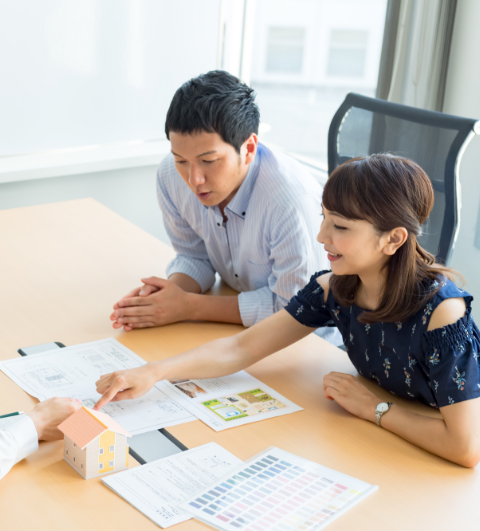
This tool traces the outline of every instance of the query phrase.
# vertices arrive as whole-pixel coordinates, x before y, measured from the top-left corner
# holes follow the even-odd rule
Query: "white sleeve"
[[[14,465],[38,449],[38,435],[34,424],[30,417],[26,415],[22,415],[12,423],[4,427],[0,426],[0,479],[2,479]]]

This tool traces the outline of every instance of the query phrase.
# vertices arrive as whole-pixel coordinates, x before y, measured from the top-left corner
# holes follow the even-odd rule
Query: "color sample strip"
[[[242,465],[233,475],[223,478],[214,485],[187,501],[182,507],[198,518],[225,530],[240,529],[246,531],[299,531],[322,528],[363,494],[375,490],[371,485],[285,452],[276,448],[270,448]]]

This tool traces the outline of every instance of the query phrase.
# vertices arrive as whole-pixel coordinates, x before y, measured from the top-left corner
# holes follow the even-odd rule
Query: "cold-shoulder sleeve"
[[[310,282],[291,299],[285,308],[297,321],[306,326],[314,328],[318,328],[328,326],[335,326],[330,313],[324,301],[324,290],[317,281],[318,277],[329,272],[328,270],[315,273],[311,278]]]
[[[480,332],[471,315],[471,308],[468,304],[465,316],[460,319],[454,324],[430,331],[424,333],[423,343],[425,356],[425,363],[429,372],[430,385],[435,396],[438,407],[442,407],[451,404],[480,397],[480,365],[479,361],[480,349]]]

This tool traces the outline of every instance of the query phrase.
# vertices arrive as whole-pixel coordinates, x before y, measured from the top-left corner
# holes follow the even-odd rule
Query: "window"
[[[76,448],[76,444],[74,442],[73,447]]]
[[[76,457],[73,457],[73,461],[75,464],[76,460]]]
[[[99,470],[102,470],[104,467],[104,463],[99,463]]]
[[[300,74],[302,70],[303,62],[305,34],[305,28],[285,27],[270,27],[268,31],[267,56],[266,59],[266,71],[270,73],[295,74]]]
[[[83,463],[81,463],[80,467],[81,465],[81,469],[83,469]]]
[[[114,461],[112,460],[109,461],[109,466],[110,468],[114,466]]]
[[[109,448],[110,453],[111,452],[115,452],[114,451],[115,446],[113,445],[112,444]]]
[[[104,454],[104,449],[102,446],[99,450],[99,454],[102,455]]]
[[[368,40],[368,31],[362,30],[338,29],[331,30],[327,75],[332,76],[356,77],[363,78],[365,74],[365,69]]]
[[[68,457],[68,453],[69,453],[67,448],[66,450],[65,448],[65,453]]]
[[[260,141],[281,149],[326,172],[327,160],[328,130],[333,117],[348,92],[355,92],[371,97],[375,97],[383,36],[387,0],[338,0],[332,1],[262,0],[256,3],[251,38],[253,42],[251,60],[250,83],[257,95],[256,100],[261,114]]]

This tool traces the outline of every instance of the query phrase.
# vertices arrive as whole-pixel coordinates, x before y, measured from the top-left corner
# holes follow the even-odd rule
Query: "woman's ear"
[[[383,248],[383,252],[388,255],[394,255],[399,248],[405,243],[408,237],[408,231],[403,227],[397,227],[390,232],[387,237]]]

